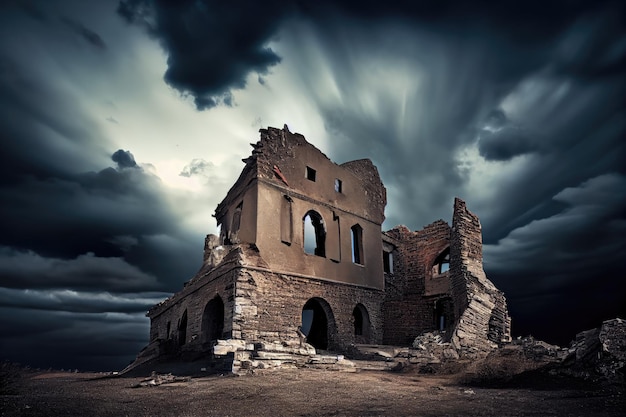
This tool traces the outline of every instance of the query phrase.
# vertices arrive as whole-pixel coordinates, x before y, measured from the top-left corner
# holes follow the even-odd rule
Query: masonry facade
[[[510,339],[510,322],[503,294],[487,279],[482,268],[482,244],[479,219],[466,209],[464,201],[456,199],[452,227],[440,220],[419,231],[411,231],[403,225],[382,233],[387,193],[375,166],[367,158],[336,165],[298,133],[291,133],[286,126],[282,129],[262,129],[241,174],[214,213],[221,234],[206,236],[203,267],[180,291],[151,309],[147,314],[151,321],[150,344],[143,354],[144,358],[184,356],[197,357],[214,355],[218,340],[235,340],[246,346],[274,343],[302,348],[304,341],[318,350],[347,351],[354,344],[383,344],[406,345],[424,331],[440,331],[461,350],[468,353],[488,350]]]

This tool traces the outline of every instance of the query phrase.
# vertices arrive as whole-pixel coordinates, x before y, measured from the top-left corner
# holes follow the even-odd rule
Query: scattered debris
[[[178,382],[188,382],[190,379],[190,377],[185,377],[175,376],[170,373],[168,374],[159,374],[155,372],[152,372],[151,376],[146,378],[139,383],[133,386],[133,388],[147,387],[151,387]]]

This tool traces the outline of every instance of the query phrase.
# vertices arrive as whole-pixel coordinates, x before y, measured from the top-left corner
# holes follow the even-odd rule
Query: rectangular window
[[[387,251],[383,251],[383,258],[384,272],[387,273],[393,273],[393,257],[392,253]]]
[[[316,170],[312,168],[307,166],[306,169],[306,178],[311,181],[315,182],[316,180]]]
[[[342,193],[342,181],[339,179],[335,179],[335,183],[334,188],[335,186],[335,191],[339,193]]]

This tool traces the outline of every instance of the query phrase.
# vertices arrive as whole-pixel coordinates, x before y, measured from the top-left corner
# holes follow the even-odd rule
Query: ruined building
[[[455,199],[452,228],[441,219],[414,233],[403,225],[385,232],[381,230],[386,202],[386,192],[375,166],[367,158],[336,165],[298,133],[290,133],[286,126],[282,129],[273,128],[263,129],[241,174],[215,212],[221,235],[207,235],[202,267],[183,289],[147,312],[151,320],[150,345],[139,355],[145,359],[180,355],[192,357],[220,355],[215,346],[218,340],[230,340],[232,363],[250,366],[264,344],[273,344],[307,353],[311,345],[318,350],[347,351],[352,344],[382,344],[408,346],[421,332],[437,330],[463,354],[485,352],[510,339],[510,322],[504,296],[486,277],[482,265],[482,240],[479,220],[460,199]]]

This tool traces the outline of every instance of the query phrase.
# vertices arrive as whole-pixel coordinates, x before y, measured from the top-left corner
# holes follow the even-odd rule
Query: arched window
[[[216,295],[213,299],[209,301],[205,307],[202,318],[202,328],[201,339],[203,343],[210,343],[218,339],[222,338],[224,326],[224,304],[220,296]]]
[[[354,333],[355,339],[357,343],[370,343],[370,330],[371,326],[369,316],[367,310],[363,305],[359,303],[354,307],[352,315],[353,315]]]
[[[323,220],[320,214],[312,210],[307,212],[303,219],[304,249],[306,253],[313,254],[318,256],[325,257],[325,241],[326,233]]]
[[[433,265],[432,270],[432,275],[438,275],[448,271],[450,263],[450,249],[446,248],[436,259]]]
[[[353,263],[364,265],[363,253],[362,234],[362,229],[360,225],[357,224],[351,227],[352,252],[352,259]]]

